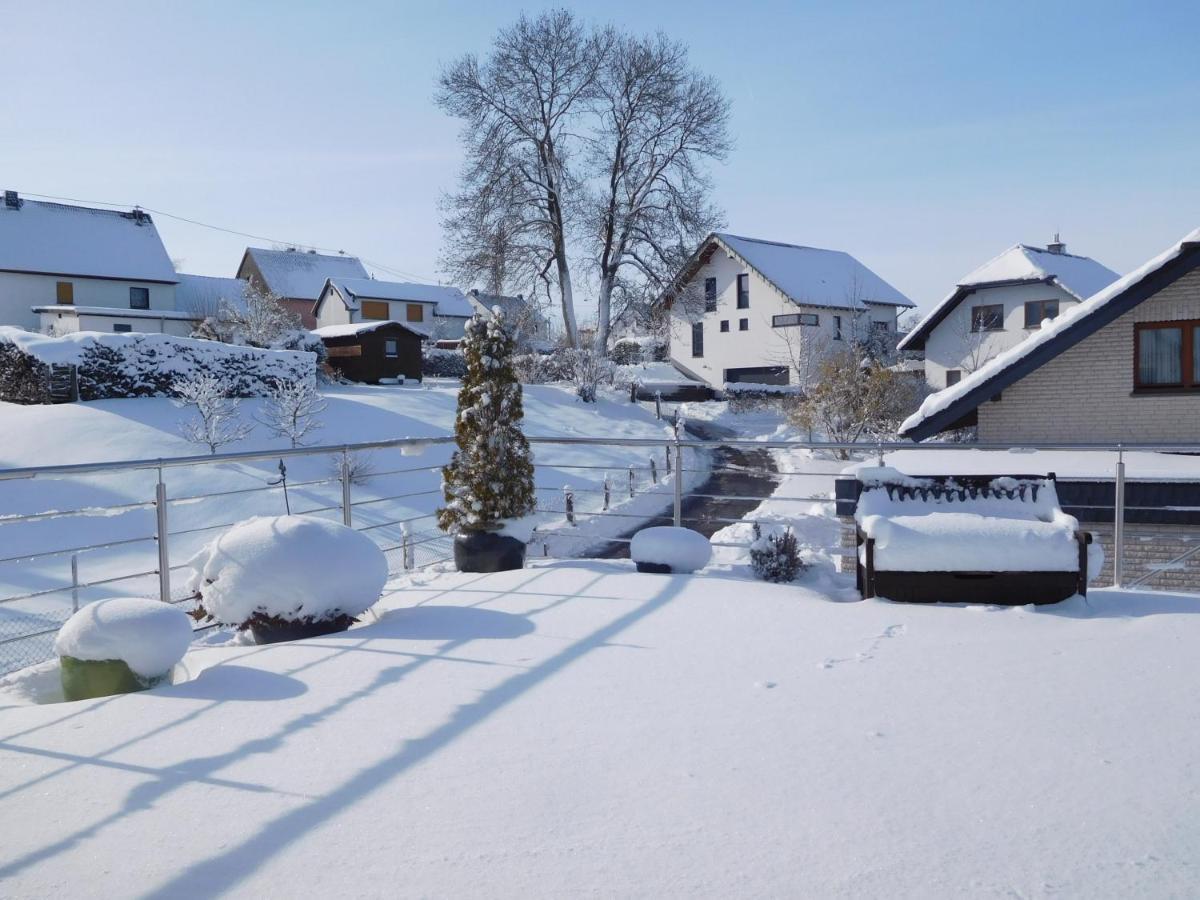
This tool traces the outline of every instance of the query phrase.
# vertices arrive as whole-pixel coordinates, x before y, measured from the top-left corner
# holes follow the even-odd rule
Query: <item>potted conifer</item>
[[[455,430],[457,448],[449,464],[443,468],[443,489],[446,505],[438,511],[438,524],[446,532],[455,532],[454,557],[460,572],[492,572],[523,568],[526,536],[513,533],[516,521],[534,510],[533,465],[529,445],[520,427],[523,416],[522,391],[512,362],[513,342],[498,311],[488,320],[475,316],[467,323],[462,348],[467,370],[459,392]]]

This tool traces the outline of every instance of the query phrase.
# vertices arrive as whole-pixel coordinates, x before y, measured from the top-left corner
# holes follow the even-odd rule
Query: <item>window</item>
[[[385,357],[390,358],[396,358],[399,356],[397,339],[391,338],[393,339],[385,339]]]
[[[739,320],[739,331],[748,331],[749,325],[749,319],[743,318]]]
[[[1004,322],[1003,305],[974,306],[971,311],[971,332],[1003,330]]]
[[[947,370],[945,374],[946,383],[946,387],[950,387],[960,382],[961,380],[962,374],[960,370]]]
[[[129,291],[130,305],[130,309],[140,309],[147,310],[150,308],[149,299],[149,292],[148,288],[140,287],[130,287]]]
[[[692,357],[703,357],[704,353],[703,342],[703,322],[692,323]]]
[[[1158,388],[1179,388],[1200,390],[1200,329],[1200,321],[1193,320],[1165,323],[1144,323],[1135,326],[1135,387],[1152,390]]]
[[[418,323],[423,322],[423,307],[419,304],[410,304],[406,304],[406,320],[409,322],[414,322]]]
[[[739,274],[737,277],[737,309],[749,309],[749,274]]]
[[[361,309],[361,316],[363,320],[389,320],[389,306],[387,302],[381,301],[362,300],[360,305]]]
[[[117,323],[113,325],[113,333],[132,333],[132,325]]]
[[[59,304],[73,304],[73,282],[56,282],[56,302]]]
[[[724,333],[729,332],[730,328],[730,324],[728,320],[720,320],[720,332]]]
[[[820,317],[816,314],[785,314],[772,316],[772,326],[777,328],[781,327],[802,326],[818,326]]]
[[[842,319],[841,315],[833,315],[834,335],[834,340],[843,340],[842,331]]]
[[[1051,300],[1029,301],[1024,304],[1024,327],[1028,329],[1035,329],[1040,327],[1041,322],[1045,319],[1053,319],[1059,315],[1059,300]]]
[[[705,312],[712,312],[717,310],[716,277],[709,277],[705,279],[704,297],[705,301]]]
[[[875,320],[871,323],[872,330],[878,332],[883,332],[885,333],[889,331],[889,323],[885,321]]]

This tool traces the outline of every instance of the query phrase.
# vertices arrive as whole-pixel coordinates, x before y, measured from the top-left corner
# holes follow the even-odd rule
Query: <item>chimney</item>
[[[6,208],[15,210],[20,208],[21,203],[17,191],[11,190],[4,190],[4,204]]]
[[[1056,232],[1054,236],[1054,241],[1046,245],[1046,250],[1051,253],[1060,255],[1066,253],[1066,245],[1060,239],[1060,235]]]

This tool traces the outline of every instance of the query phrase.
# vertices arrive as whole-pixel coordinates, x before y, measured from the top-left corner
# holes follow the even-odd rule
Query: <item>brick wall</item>
[[[1200,269],[1196,269],[1126,314],[1004,390],[1000,402],[986,402],[979,407],[979,440],[989,442],[1179,442],[1200,441],[1200,395],[1133,396],[1134,323],[1200,318]]]

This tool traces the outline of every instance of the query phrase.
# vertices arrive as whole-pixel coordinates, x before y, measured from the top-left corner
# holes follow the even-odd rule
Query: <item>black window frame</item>
[[[748,332],[749,328],[749,318],[740,318],[738,328],[739,332]]]
[[[694,322],[692,325],[692,339],[691,354],[693,358],[703,358],[704,354],[704,339],[703,322]]]
[[[772,328],[795,327],[801,326],[808,327],[819,327],[820,322],[819,318],[819,314],[811,313],[790,313],[772,316]]]
[[[717,279],[714,277],[706,277],[704,289],[704,308],[706,313],[717,311],[717,296],[716,283]]]
[[[949,388],[959,383],[962,378],[962,371],[957,369],[948,369],[945,373],[946,387]]]
[[[129,289],[129,309],[150,310],[150,296],[149,289],[145,287],[131,286]],[[143,305],[135,302],[135,295],[145,301]]]
[[[985,304],[971,307],[971,333],[1004,331],[1004,309],[1003,304]],[[995,315],[998,310],[998,325],[991,327],[982,326],[984,315]]]
[[[125,323],[114,323],[112,329],[113,333],[132,333],[133,329],[132,325]]]
[[[737,309],[750,309],[749,283],[749,273],[742,273],[737,276]]]
[[[842,315],[833,315],[834,334],[833,339],[839,341],[843,340],[842,325]]]
[[[730,330],[730,324],[729,320],[721,320],[719,330],[722,333],[728,333]]]
[[[1045,299],[1041,300],[1028,301],[1024,303],[1024,328],[1036,330],[1040,328],[1042,320],[1057,318],[1061,311],[1061,302],[1057,299]],[[1046,315],[1046,309],[1047,305],[1054,305],[1054,315]],[[1031,310],[1036,310],[1037,314],[1035,318],[1031,320]]]

